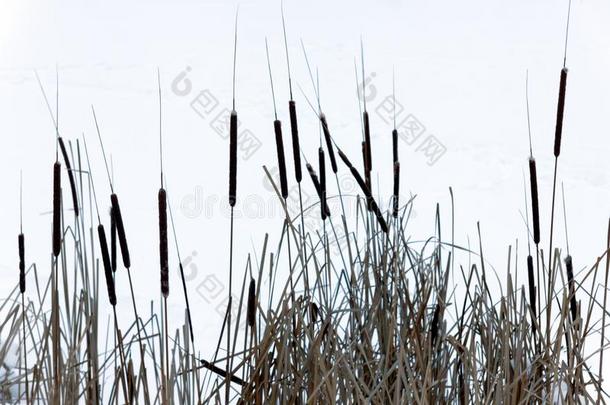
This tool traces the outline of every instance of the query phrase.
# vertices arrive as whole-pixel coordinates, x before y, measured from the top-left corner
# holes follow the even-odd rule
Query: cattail
[[[367,200],[367,204],[374,213],[383,232],[386,233],[388,232],[388,228],[387,224],[383,215],[365,182],[360,175],[355,167],[351,166],[350,170],[353,176],[363,192]]]
[[[367,188],[371,190],[371,185],[370,172],[368,169],[369,164],[368,163],[367,143],[364,140],[361,145],[362,145],[363,164],[364,168],[365,182]],[[367,200],[367,210],[371,212],[371,206],[369,202]]]
[[[326,184],[325,158],[324,154],[324,150],[320,147],[318,151],[319,162],[320,182],[320,193],[322,202],[321,207],[321,216],[324,221],[328,214],[326,210],[327,205]]]
[[[535,244],[538,244],[540,241],[540,229],[539,214],[538,191],[537,183],[536,164],[534,157],[530,157],[529,161],[530,183],[531,189],[532,215],[533,219],[533,239]]]
[[[351,168],[352,166],[352,165],[348,158],[343,152],[342,150],[338,148],[338,153],[341,159],[348,168]]]
[[[232,110],[230,117],[230,146],[229,169],[229,203],[231,207],[234,207],[236,202],[236,188],[237,166],[237,114],[235,110]]]
[[[252,277],[250,281],[249,288],[247,306],[247,322],[251,329],[255,328],[256,310],[256,286],[255,281]]]
[[[334,149],[332,143],[331,137],[325,115],[321,112],[320,119],[325,139],[327,150],[328,148],[329,157],[331,164],[332,171],[336,174],[338,170],[334,153]]]
[[[397,162],[398,160],[398,133],[396,129],[395,128],[392,132],[392,136],[393,154],[393,162]]]
[[[24,294],[26,290],[25,269],[25,253],[24,234],[20,233],[18,236],[18,242],[19,264],[19,281],[20,293]]]
[[[55,162],[53,176],[53,219],[52,242],[53,256],[58,257],[61,250],[61,215],[60,211],[61,207],[61,172],[60,174],[61,165],[59,162]]]
[[[400,162],[396,160],[394,164],[393,189],[393,217],[396,218],[398,217],[399,205],[399,188],[400,166]]]
[[[440,313],[441,307],[439,303],[436,304],[436,305],[431,324],[430,334],[431,338],[431,346],[434,347],[435,345],[436,340],[438,336],[440,320]]]
[[[99,223],[98,228],[98,234],[104,269],[105,278],[106,282],[109,300],[112,306],[115,306],[117,302],[114,281],[111,266],[109,253],[107,243],[105,232],[103,225]]]
[[[327,213],[331,213],[325,201],[322,196],[320,184],[318,177],[315,171],[312,166],[308,163],[306,163],[306,167],[311,178],[312,182],[320,200],[321,206],[325,206],[326,208]]]
[[[74,176],[68,156],[62,137],[57,138],[59,144],[66,167],[67,172],[70,185],[71,193],[72,200],[75,214],[77,216],[79,215],[78,202],[76,187]]]
[[[527,260],[528,282],[529,293],[529,297],[530,305],[534,314],[536,313],[536,288],[534,276],[534,272],[533,259],[531,255],[528,255]]]
[[[124,266],[127,268],[131,268],[130,262],[130,258],[126,236],[119,203],[117,195],[113,193],[111,196],[111,202],[113,213],[115,217],[116,224],[117,234],[119,241]]]
[[[365,137],[365,144],[366,166],[366,171],[368,172],[372,171],[372,162],[371,141],[369,121],[369,116],[366,110],[363,113],[363,117]]]
[[[169,295],[168,262],[168,250],[167,227],[167,209],[166,192],[164,188],[160,188],[158,194],[159,222],[159,232],[160,266],[161,292],[166,299]]]
[[[569,289],[570,297],[570,306],[572,321],[575,322],[577,318],[577,301],[575,295],[574,277],[572,259],[571,255],[568,254],[565,260],[567,277]]]
[[[295,171],[295,176],[297,183],[300,183],[302,179],[301,161],[300,152],[300,148],[298,132],[297,118],[295,102],[291,99],[289,102],[289,110],[291,129],[292,138],[293,156]]]
[[[117,266],[117,248],[116,244],[117,240],[117,232],[116,221],[114,213],[111,206],[110,212],[111,234],[111,267],[113,272],[116,272]]]
[[[560,154],[561,141],[563,122],[564,108],[565,102],[566,86],[568,69],[565,66],[561,71],[559,92],[557,112],[556,122],[556,126],[554,144],[554,156],[557,158]]]
[[[288,190],[286,168],[284,151],[282,133],[281,126],[281,122],[277,118],[274,122],[275,137],[278,160],[279,173],[280,175],[281,193],[283,198],[286,199],[288,198]]]

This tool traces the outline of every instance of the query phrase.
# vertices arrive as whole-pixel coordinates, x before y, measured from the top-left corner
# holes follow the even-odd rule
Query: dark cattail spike
[[[61,249],[61,178],[61,165],[57,160],[54,164],[53,179],[53,219],[52,242],[53,255],[57,258],[59,256]]]
[[[330,133],[327,122],[326,117],[323,113],[320,113],[320,120],[325,139],[326,146],[328,151],[331,164],[332,171],[336,174],[338,170],[332,142]]]
[[[255,279],[251,278],[249,286],[248,294],[247,307],[247,320],[248,326],[252,329],[254,329],[256,322],[256,286]]]
[[[229,136],[230,140],[229,172],[229,203],[231,207],[234,207],[236,202],[236,190],[237,168],[237,124],[238,126],[237,117],[237,113],[233,110],[230,116],[230,132]]]
[[[396,160],[394,164],[393,189],[393,212],[392,214],[394,218],[398,218],[399,204],[399,195],[400,173],[400,162]]]
[[[110,234],[111,244],[110,250],[111,252],[111,267],[113,272],[116,272],[117,266],[117,234],[116,219],[111,206],[110,211],[110,228],[111,236]]]
[[[69,181],[71,191],[71,195],[75,216],[79,216],[78,201],[76,188],[76,184],[73,172],[64,142],[62,137],[58,137],[57,140],[65,163]]]
[[[281,127],[281,123],[279,120],[275,120],[274,123],[275,136],[279,171],[280,176],[281,192],[283,198],[286,199],[288,198],[288,190],[286,168],[284,151],[282,135]]]
[[[159,240],[160,262],[160,279],[162,295],[167,298],[169,294],[169,277],[168,254],[167,222],[167,207],[166,192],[164,188],[160,188],[158,194],[159,224]]]
[[[25,249],[24,234],[21,232],[18,236],[18,243],[19,265],[19,281],[20,293],[24,294],[26,290],[25,269]]]
[[[540,241],[540,227],[539,212],[538,191],[536,165],[535,159],[533,157],[529,157],[529,162],[530,184],[532,209],[533,229],[533,239],[535,244],[538,245]]]
[[[115,306],[117,302],[114,281],[111,266],[106,237],[103,225],[99,223],[98,228],[98,234],[104,269],[105,278],[109,300],[111,305]]]
[[[328,207],[325,203],[322,196],[320,183],[317,175],[311,164],[307,163],[306,164],[306,168],[309,174],[317,194],[320,200],[321,206],[325,207],[324,211],[329,212],[330,212],[329,208]]]
[[[557,158],[560,154],[562,132],[566,89],[568,69],[564,66],[561,71],[559,92],[556,122],[556,126],[554,144],[554,156]]]
[[[348,168],[351,168],[352,166],[352,165],[348,158],[343,152],[342,150],[338,148],[338,153],[341,159]]]
[[[369,116],[366,110],[363,113],[363,120],[365,135],[365,142],[366,164],[366,168],[367,172],[372,172],[372,161],[371,140],[369,122]]]
[[[577,301],[575,295],[575,288],[573,268],[572,257],[568,254],[565,260],[566,269],[570,298],[570,308],[572,320],[575,323],[577,319]]]
[[[392,129],[392,143],[393,157],[393,161],[396,162],[399,160],[398,155],[398,133],[396,129]]]
[[[127,268],[131,267],[129,250],[128,247],[124,225],[121,212],[120,206],[117,195],[113,193],[111,196],[111,205],[113,213],[115,217],[117,233],[118,238],[122,256],[124,266]]]
[[[351,166],[350,170],[353,176],[356,180],[364,194],[367,200],[367,204],[370,209],[375,215],[377,219],[380,226],[384,233],[388,233],[388,227],[384,217],[375,200],[372,195],[370,190],[358,172],[356,168],[352,167]]]
[[[318,150],[319,165],[320,181],[320,190],[322,203],[321,206],[321,217],[324,221],[328,215],[328,213],[326,209],[327,205],[326,184],[326,178],[325,161],[324,150],[320,147]]]
[[[529,302],[533,313],[536,314],[536,287],[535,283],[534,272],[533,259],[531,255],[527,255],[527,260],[528,284],[529,294]]]
[[[293,156],[295,171],[295,178],[298,184],[302,179],[302,174],[300,152],[300,148],[298,132],[297,117],[295,103],[292,99],[289,102],[289,110],[291,130],[292,138]]]

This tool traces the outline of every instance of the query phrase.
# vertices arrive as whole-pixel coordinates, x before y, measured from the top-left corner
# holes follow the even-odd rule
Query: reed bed
[[[48,271],[27,262],[23,224],[19,229],[15,286],[0,304],[0,364],[8,364],[16,346],[20,363],[0,378],[0,400],[7,402],[66,404],[205,404],[209,403],[380,404],[486,403],[519,404],[546,403],[606,403],[610,398],[604,388],[604,352],[609,343],[606,334],[608,278],[610,271],[610,220],[607,240],[599,242],[600,254],[586,265],[584,258],[572,259],[567,242],[565,251],[552,243],[552,221],[549,236],[541,233],[539,197],[549,189],[538,181],[531,143],[528,163],[530,188],[524,185],[527,255],[522,255],[517,244],[509,246],[505,273],[493,271],[483,254],[484,236],[478,223],[478,248],[456,246],[452,189],[450,218],[442,217],[438,205],[430,235],[411,235],[410,221],[415,199],[399,200],[400,183],[411,175],[401,176],[397,129],[392,130],[392,161],[375,165],[381,175],[392,176],[389,204],[372,190],[372,126],[364,101],[359,119],[362,126],[362,172],[357,169],[333,136],[320,106],[319,79],[315,81],[303,45],[303,50],[317,102],[317,109],[307,100],[321,129],[318,151],[301,149],[291,78],[285,22],[282,16],[290,96],[288,101],[294,174],[299,191],[298,209],[289,211],[288,170],[266,43],[274,112],[273,127],[280,183],[263,167],[287,216],[270,236],[278,240],[277,248],[270,248],[268,233],[254,260],[249,255],[244,269],[233,268],[233,218],[231,214],[228,305],[212,358],[202,358],[196,342],[193,326],[199,312],[191,313],[168,190],[164,179],[161,128],[161,84],[159,72],[159,144],[161,184],[157,194],[159,235],[160,294],[151,300],[148,312],[134,297],[130,271],[132,264],[125,229],[130,213],[122,213],[106,163],[110,192],[110,244],[100,214],[86,138],[64,141],[43,89],[58,141],[53,172],[51,262]],[[235,108],[235,68],[237,56],[237,14],[233,64],[233,107],[229,117],[229,204],[232,212],[237,202],[237,114]],[[181,272],[185,309],[185,320],[168,319],[169,273],[174,264]],[[557,168],[562,130],[567,69],[562,69],[553,159]],[[117,300],[116,285],[122,282],[116,258],[119,248],[129,282],[131,303]],[[59,149],[66,165],[73,211],[63,209]],[[348,171],[360,188],[357,196],[342,195],[337,172]],[[168,242],[168,212],[179,263],[171,263]],[[300,187],[312,188],[319,200],[304,208]],[[133,311],[133,322],[120,325],[116,310]],[[357,205],[356,218],[346,217],[343,207],[349,198]],[[543,262],[540,244],[549,239],[549,265]],[[305,228],[305,216],[320,218],[317,229]],[[92,109],[103,159],[107,162],[96,116]],[[302,184],[301,157],[312,183]],[[336,189],[328,180],[326,158],[337,181]],[[339,199],[342,211],[332,212],[328,201]],[[552,186],[552,219],[555,208],[556,171]],[[306,157],[318,157],[318,174]],[[442,237],[449,221],[451,238]],[[362,74],[364,78],[364,52],[361,44]],[[564,201],[565,238],[568,231]],[[335,150],[343,165],[337,165]]]

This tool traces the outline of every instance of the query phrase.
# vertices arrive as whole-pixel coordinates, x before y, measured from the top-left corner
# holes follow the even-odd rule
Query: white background
[[[55,134],[32,70],[37,69],[55,108],[55,64],[59,67],[59,126],[65,139],[87,136],[97,193],[107,213],[109,191],[89,105],[95,105],[108,154],[112,155],[116,191],[120,198],[131,250],[137,299],[142,306],[159,295],[156,208],[159,183],[156,67],[161,71],[165,143],[165,170],[183,258],[189,259],[190,288],[195,314],[196,339],[206,355],[219,332],[221,299],[207,301],[197,291],[201,282],[213,273],[219,283],[225,283],[228,265],[228,209],[222,199],[199,214],[196,208],[225,197],[228,190],[228,142],[210,128],[210,117],[201,118],[189,104],[200,90],[209,89],[223,107],[230,108],[233,33],[236,1],[90,1],[86,2],[2,0],[0,8],[0,159],[3,193],[0,215],[0,293],[17,282],[17,252],[19,171],[24,170],[24,223],[28,262],[37,262],[44,274],[49,271],[51,186]],[[505,281],[507,247],[519,238],[521,269],[524,265],[526,232],[519,210],[523,211],[523,181],[528,156],[524,74],[529,68],[533,145],[538,165],[542,219],[543,248],[547,248],[553,157],[552,153],[559,75],[562,64],[567,1],[379,1],[299,2],[287,0],[284,5],[303,150],[312,161],[319,141],[316,120],[296,84],[314,98],[299,41],[302,37],[312,64],[319,69],[322,101],[333,135],[356,162],[360,156],[360,130],[353,61],[359,56],[360,36],[364,40],[367,76],[375,72],[376,103],[391,93],[392,69],[396,72],[396,96],[407,112],[415,115],[448,150],[433,167],[416,147],[401,143],[402,191],[418,195],[411,230],[414,240],[432,235],[435,203],[440,202],[446,236],[449,232],[450,214],[449,186],[454,187],[457,243],[477,245],[476,222],[480,221],[487,259]],[[592,264],[604,248],[610,204],[610,80],[610,3],[603,0],[573,1],[568,53],[569,74],[559,179],[565,184],[571,252],[578,271]],[[276,161],[272,129],[273,107],[265,58],[264,37],[269,40],[279,113],[288,134],[288,91],[279,2],[240,1],[236,104],[243,127],[251,130],[263,145],[250,159],[239,161],[238,196],[271,203],[276,199],[264,186],[262,165],[274,166]],[[276,247],[282,223],[282,216],[265,208],[259,218],[237,218],[235,259],[238,284],[249,253],[260,254],[264,232],[270,232],[270,246]],[[381,194],[390,194],[390,156],[390,126],[371,113],[374,161]],[[183,97],[171,92],[171,81],[189,66],[193,93]],[[177,328],[183,303],[176,270],[172,273],[170,302]],[[556,216],[556,246],[565,247],[562,215]],[[292,167],[290,140],[284,136],[290,171]],[[128,302],[124,282],[119,288],[119,301]],[[303,186],[311,192],[310,180],[305,176]]]

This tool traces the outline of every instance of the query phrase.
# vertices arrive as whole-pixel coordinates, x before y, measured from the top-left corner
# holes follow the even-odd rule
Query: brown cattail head
[[[320,184],[320,194],[322,203],[321,206],[321,215],[322,221],[326,219],[328,213],[326,211],[327,204],[326,185],[326,181],[325,160],[324,151],[321,146],[318,151],[319,162]]]
[[[67,172],[70,185],[71,193],[75,216],[79,216],[78,201],[76,187],[74,176],[70,163],[66,149],[62,137],[58,137],[58,141],[66,167]]]
[[[574,277],[572,259],[571,255],[568,255],[565,260],[567,277],[569,289],[570,299],[570,306],[572,321],[575,322],[577,318],[577,301],[575,296],[575,292]]]
[[[297,118],[295,102],[291,99],[289,102],[289,110],[290,120],[292,139],[293,157],[295,169],[295,176],[297,183],[300,183],[302,179],[301,161],[300,152],[300,148],[298,132]]]
[[[396,129],[395,128],[392,132],[393,158],[393,162],[397,162],[399,158],[398,155],[398,133]]]
[[[334,149],[332,143],[331,137],[327,122],[325,115],[321,112],[320,119],[325,139],[326,146],[328,150],[332,171],[336,174],[338,170],[334,153]]]
[[[160,273],[161,291],[164,297],[167,298],[169,294],[169,282],[168,251],[167,224],[167,206],[166,193],[165,189],[160,188],[158,194],[159,222],[159,239],[160,261]]]
[[[365,195],[367,200],[367,204],[374,213],[383,232],[386,233],[388,232],[388,228],[387,224],[383,215],[364,180],[355,168],[351,166],[350,170],[353,176],[361,189]]]
[[[366,165],[366,172],[372,171],[372,161],[371,142],[370,129],[369,120],[369,116],[367,111],[363,111],[363,117],[365,137],[365,143]]]
[[[281,193],[283,198],[286,199],[288,198],[288,191],[287,178],[283,140],[281,126],[281,121],[275,119],[274,124],[275,137],[277,153],[278,161],[278,165],[280,177]]]
[[[110,246],[111,254],[111,267],[113,272],[116,272],[117,266],[117,234],[116,219],[111,206],[110,211],[111,243],[111,248]]]
[[[399,204],[399,194],[400,172],[400,162],[396,160],[394,163],[393,189],[393,212],[392,214],[394,218],[398,218]]]
[[[125,230],[120,207],[117,195],[113,193],[111,196],[111,204],[116,223],[117,234],[121,251],[124,266],[127,268],[131,268],[130,261],[130,256],[126,236]]]
[[[61,251],[61,176],[60,172],[61,166],[60,162],[55,162],[53,176],[53,215],[52,244],[53,256],[58,257]]]
[[[320,200],[321,206],[325,206],[325,210],[329,213],[330,213],[330,211],[328,207],[322,197],[320,183],[317,175],[315,171],[312,166],[308,163],[306,163],[306,167],[311,179],[317,194]]]
[[[538,190],[537,184],[536,163],[534,157],[529,157],[529,170],[530,176],[531,196],[532,207],[533,227],[533,233],[534,243],[537,244],[540,242],[540,226],[539,213]]]
[[[229,203],[231,207],[234,207],[236,202],[236,190],[237,168],[237,113],[233,110],[230,116],[230,132],[229,136],[230,140],[229,173]]]
[[[561,140],[562,134],[563,121],[565,101],[568,68],[564,67],[561,71],[559,92],[556,122],[556,126],[554,144],[554,156],[557,157],[560,155]]]
[[[534,314],[536,314],[536,288],[534,276],[533,259],[531,255],[528,255],[527,260],[528,281],[529,297],[530,306]]]
[[[247,306],[247,322],[250,328],[254,329],[256,318],[256,288],[255,279],[251,278],[249,286]]]
[[[106,237],[104,228],[102,224],[98,224],[98,234],[102,258],[104,269],[105,278],[109,300],[112,306],[115,306],[117,302],[114,281],[111,266],[110,259]]]
[[[362,148],[363,160],[364,170],[365,182],[366,186],[369,190],[371,189],[371,185],[370,172],[368,169],[369,165],[368,160],[367,146],[367,142],[363,140],[362,144]],[[371,206],[369,201],[367,199],[367,209],[370,213],[371,209]]]
[[[352,165],[348,158],[343,152],[342,150],[338,148],[338,153],[341,159],[348,168],[351,168],[352,166]]]
[[[24,294],[26,290],[25,269],[25,251],[24,236],[22,232],[18,236],[18,242],[19,264],[19,281],[20,293]]]

